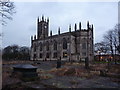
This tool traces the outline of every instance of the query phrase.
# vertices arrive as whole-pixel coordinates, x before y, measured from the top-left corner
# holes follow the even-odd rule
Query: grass
[[[50,74],[42,74],[38,77],[41,79],[45,80],[53,78],[54,76]]]
[[[56,83],[51,83],[50,85],[46,83],[40,81],[44,80],[43,81],[45,80],[46,82],[51,80],[55,78],[55,76],[58,77],[67,76],[65,77],[70,76],[74,76],[72,77],[76,76],[78,77],[77,81],[75,80],[70,80],[66,81],[68,82],[74,86],[81,83],[79,81],[78,79],[81,78],[79,79],[84,79],[84,78],[88,80],[89,79],[91,79],[95,77],[96,76],[100,77],[99,76],[100,74],[100,70],[103,70],[107,68],[107,62],[103,61],[97,61],[93,64],[91,64],[90,68],[92,69],[86,70],[84,67],[84,63],[77,63],[75,62],[71,64],[72,63],[65,63],[62,68],[56,69],[56,67],[53,68],[49,70],[45,70],[40,68],[37,69],[38,77],[39,78],[22,78],[21,84],[24,83],[26,83],[30,81],[31,82],[34,84],[35,83],[31,81],[33,81],[37,82],[38,86],[40,84],[46,87],[51,88],[63,88],[67,87],[63,82],[59,81],[57,83],[55,82]],[[7,67],[3,67],[3,77],[2,79],[6,82],[2,82],[6,85],[8,85],[7,81],[8,82],[10,82],[11,84],[10,88],[11,87],[15,88],[20,87],[25,87],[18,84],[17,84],[18,82],[14,80],[13,81],[15,83],[12,83],[12,77],[8,77],[11,75],[12,69],[13,68]],[[120,66],[118,65],[111,65],[110,70],[109,68],[110,75],[109,73],[109,77],[113,77],[120,78],[120,77],[115,75],[115,74],[119,74],[120,72],[119,68]],[[14,84],[15,84],[15,86],[11,86]],[[20,78],[15,78],[18,79]],[[71,85],[70,88],[72,87]],[[16,63],[15,61],[14,63]]]
[[[39,80],[39,77],[30,77],[32,78],[28,77],[30,78],[24,78],[24,77],[20,79],[25,82],[26,82]]]
[[[74,80],[71,80],[70,82],[72,85],[77,84],[78,84],[78,81]]]
[[[6,90],[37,90],[37,89],[30,87],[22,85],[20,84],[22,83],[19,83],[15,84],[7,85],[1,89]]]

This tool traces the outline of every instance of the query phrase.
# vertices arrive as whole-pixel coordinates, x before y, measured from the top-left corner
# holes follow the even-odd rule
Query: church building
[[[93,32],[93,24],[91,25],[90,26],[88,21],[87,23],[87,29],[82,29],[81,22],[79,22],[79,28],[77,28],[77,24],[74,25],[74,30],[71,29],[71,25],[69,25],[68,32],[62,33],[60,33],[60,28],[58,28],[58,34],[54,35],[53,35],[51,30],[49,36],[49,19],[44,19],[44,17],[43,15],[41,20],[40,21],[38,16],[37,23],[37,35],[31,36],[31,60],[59,60],[57,59],[61,58],[61,60],[72,61],[84,61],[86,57],[90,60],[88,61],[92,61],[94,57],[94,50],[93,45],[94,41]]]

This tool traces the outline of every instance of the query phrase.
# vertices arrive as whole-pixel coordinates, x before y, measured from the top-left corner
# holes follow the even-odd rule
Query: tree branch
[[[0,14],[2,18],[1,22],[2,20],[2,24],[6,24],[5,21],[5,20],[2,19],[7,19],[12,20],[12,16],[15,12],[16,13],[14,9],[15,9],[14,3],[12,2],[9,1],[11,0],[0,0]]]

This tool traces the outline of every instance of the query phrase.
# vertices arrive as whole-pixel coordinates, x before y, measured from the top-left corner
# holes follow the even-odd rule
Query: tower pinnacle
[[[39,21],[39,15],[37,21],[38,23]]]
[[[44,21],[44,15],[42,15],[42,21]]]
[[[60,26],[58,29],[58,33],[60,36]]]
[[[71,23],[69,26],[69,32],[71,32]]]
[[[89,21],[87,21],[87,29],[89,29]]]
[[[81,22],[79,22],[79,30],[81,30]]]
[[[52,36],[52,29],[50,32],[50,36]]]
[[[75,22],[75,32],[77,30],[77,26]]]

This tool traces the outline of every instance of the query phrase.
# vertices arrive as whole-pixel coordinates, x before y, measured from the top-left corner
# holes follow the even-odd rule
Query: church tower
[[[49,19],[45,20],[47,19],[44,20],[44,16],[42,16],[42,20],[39,21],[39,17],[38,16],[37,23],[37,35],[38,39],[43,39],[47,37],[48,37],[49,27]]]

